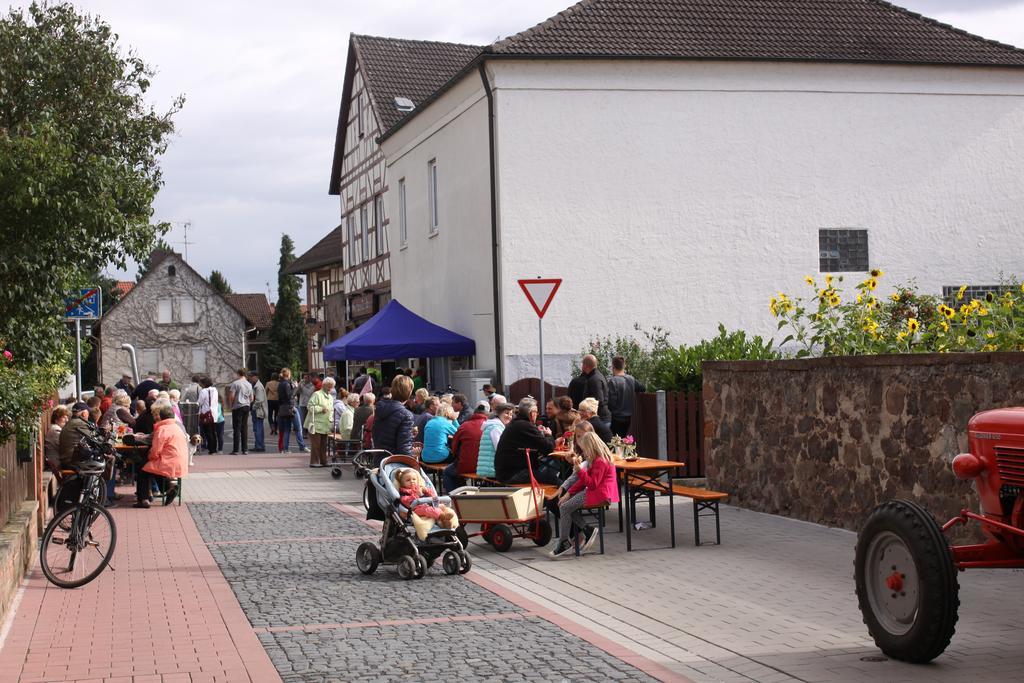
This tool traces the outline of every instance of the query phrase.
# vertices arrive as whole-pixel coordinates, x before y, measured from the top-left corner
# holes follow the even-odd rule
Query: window
[[[360,217],[362,234],[361,239],[361,247],[362,261],[366,261],[369,260],[369,238],[370,240],[369,230],[368,205],[364,205],[360,210]]]
[[[383,198],[380,194],[375,198],[374,219],[374,223],[376,230],[375,236],[376,248],[376,255],[383,255],[386,251],[386,246],[384,236],[384,221]]]
[[[179,308],[180,323],[195,323],[196,319],[195,314],[195,301],[190,298],[178,298]]]
[[[362,94],[360,93],[356,99],[357,125],[357,131],[360,138],[364,137],[364,128],[363,103]]]
[[[943,286],[942,291],[942,296],[946,303],[954,307],[967,303],[973,300],[986,301],[986,295],[991,294],[994,296],[1001,296],[1008,291],[1013,291],[1015,288],[1009,285],[967,285],[962,298],[958,299],[958,296],[961,286]]]
[[[247,353],[247,357],[246,368],[251,371],[255,372],[259,372],[258,359],[258,353],[254,351]]]
[[[408,233],[407,218],[406,189],[406,183],[404,178],[399,180],[398,188],[399,208],[399,228],[400,246],[404,248],[407,244]]]
[[[139,369],[141,374],[155,373],[158,372],[159,364],[159,350],[154,348],[149,349],[142,349],[141,356],[141,367]]]
[[[169,324],[173,322],[173,299],[169,298],[163,298],[158,300],[158,318],[157,322],[161,324]]]
[[[868,231],[863,229],[819,229],[819,272],[866,272],[870,269],[868,249]]]
[[[322,304],[330,293],[330,280],[326,278],[318,281],[317,285],[318,289],[318,301],[315,303]]]
[[[348,255],[349,267],[353,267],[355,263],[355,212],[349,214],[347,221]]]
[[[429,233],[432,235],[437,233],[439,229],[438,188],[438,173],[436,159],[433,159],[428,162],[428,186],[429,208],[429,224],[430,228]]]
[[[206,357],[206,346],[197,345],[191,347],[191,369],[193,374],[207,372]]]

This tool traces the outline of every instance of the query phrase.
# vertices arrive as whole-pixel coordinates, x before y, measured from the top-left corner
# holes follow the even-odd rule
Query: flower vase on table
[[[632,435],[628,435],[624,438],[617,435],[614,435],[609,443],[611,449],[616,460],[633,461],[637,459],[635,440]]]

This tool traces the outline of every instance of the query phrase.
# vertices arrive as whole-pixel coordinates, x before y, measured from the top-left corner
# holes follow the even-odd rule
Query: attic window
[[[394,99],[395,108],[400,112],[410,112],[414,110],[415,106],[409,98],[396,96]]]
[[[174,265],[170,265],[167,269],[167,274],[172,277],[176,275],[176,268]]]

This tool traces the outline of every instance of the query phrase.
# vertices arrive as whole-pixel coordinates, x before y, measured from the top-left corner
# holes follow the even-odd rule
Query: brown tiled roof
[[[410,99],[416,107],[445,84],[482,51],[482,46],[432,41],[410,40],[354,34],[352,38],[381,127],[381,132],[385,132],[407,114],[395,108],[394,97],[404,97]]]
[[[331,264],[341,264],[343,256],[342,244],[343,234],[343,227],[339,225],[300,256],[288,267],[287,272],[293,274],[303,274]]]
[[[119,298],[124,296],[134,288],[135,283],[131,281],[115,281],[114,289],[119,293]]]
[[[225,294],[223,298],[240,313],[254,326],[259,330],[269,329],[272,321],[272,309],[265,294],[259,293],[243,293],[239,294]]]
[[[513,56],[664,58],[836,61],[1006,66],[1024,66],[1024,50],[987,40],[880,0],[584,0],[540,24],[488,47],[489,54]]]

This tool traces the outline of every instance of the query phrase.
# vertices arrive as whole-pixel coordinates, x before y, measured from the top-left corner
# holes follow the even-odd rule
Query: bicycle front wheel
[[[95,579],[109,564],[116,546],[116,526],[110,512],[102,506],[88,503],[73,506],[57,514],[49,523],[40,542],[40,564],[44,574],[51,583],[63,588],[77,588]]]

